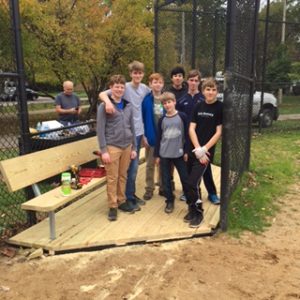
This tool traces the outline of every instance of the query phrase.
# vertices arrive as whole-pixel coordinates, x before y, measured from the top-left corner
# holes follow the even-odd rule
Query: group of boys
[[[167,92],[163,92],[164,80],[160,73],[152,73],[149,78],[149,87],[142,83],[144,72],[144,66],[141,62],[135,61],[128,65],[131,82],[125,82],[124,76],[120,75],[112,76],[109,83],[109,90],[100,93],[99,97],[102,102],[98,107],[97,120],[97,133],[103,162],[107,173],[108,218],[111,222],[117,219],[117,210],[132,213],[141,209],[140,206],[152,198],[155,187],[155,165],[159,165],[159,178],[160,194],[165,196],[166,200],[165,212],[170,213],[174,211],[173,176],[174,167],[178,170],[183,192],[181,199],[186,201],[188,205],[188,212],[184,219],[192,227],[198,227],[203,219],[203,213],[201,196],[199,185],[202,175],[211,202],[215,204],[220,203],[213,180],[210,164],[213,158],[215,145],[221,136],[222,112],[221,102],[216,101],[217,91],[216,82],[212,79],[205,80],[202,89],[203,95],[199,89],[201,78],[200,72],[196,70],[190,71],[187,78],[187,85],[184,81],[185,71],[180,67],[174,68],[171,72],[172,85]],[[135,182],[137,175],[140,148],[142,143],[145,147],[146,167],[146,185],[143,200],[136,196]]]

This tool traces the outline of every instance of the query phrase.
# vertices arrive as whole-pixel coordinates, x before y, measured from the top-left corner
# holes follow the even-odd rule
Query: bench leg
[[[52,240],[56,239],[56,235],[55,222],[55,215],[54,211],[50,212],[49,213],[49,219],[50,235],[50,239]]]

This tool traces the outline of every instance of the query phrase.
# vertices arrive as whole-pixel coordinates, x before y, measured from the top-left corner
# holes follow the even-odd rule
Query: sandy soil
[[[247,232],[239,239],[232,238],[225,234],[219,234],[211,238],[202,238],[168,243],[125,247],[86,253],[70,254],[27,260],[21,252],[13,258],[0,257],[0,298],[4,300],[9,299],[52,299],[66,300],[71,299],[202,299],[262,299],[266,300],[281,299],[300,299],[300,184],[291,187],[289,193],[279,200],[283,210],[272,220],[273,224],[264,234],[257,236]]]

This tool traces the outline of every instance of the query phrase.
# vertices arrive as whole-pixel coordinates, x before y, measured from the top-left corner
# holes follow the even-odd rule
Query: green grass
[[[251,148],[251,155],[250,170],[244,174],[240,184],[232,196],[228,211],[229,229],[229,233],[237,236],[243,231],[248,230],[257,233],[262,232],[265,228],[271,224],[272,218],[280,207],[279,202],[280,198],[287,192],[289,185],[299,180],[300,176],[300,138],[299,140],[300,126],[299,121],[292,121],[276,122],[272,128],[265,129],[261,135],[254,131]]]
[[[300,96],[284,96],[283,99],[282,104],[279,105],[279,110],[280,114],[300,114]]]

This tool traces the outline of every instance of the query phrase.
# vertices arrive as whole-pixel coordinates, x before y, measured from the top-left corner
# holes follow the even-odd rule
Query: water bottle
[[[71,173],[69,172],[63,172],[61,176],[61,191],[63,196],[67,196],[71,194]]]

